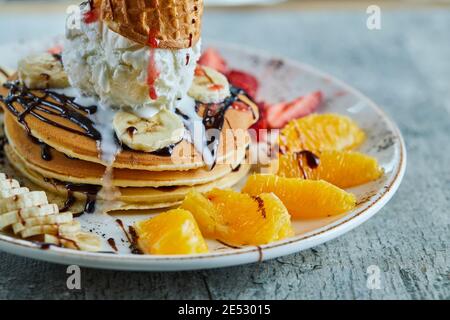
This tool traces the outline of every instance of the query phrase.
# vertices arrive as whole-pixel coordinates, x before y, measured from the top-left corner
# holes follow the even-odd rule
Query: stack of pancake
[[[56,93],[50,89],[30,90],[19,82],[12,79],[4,87],[0,88],[0,105],[4,110],[4,122],[7,141],[5,153],[11,165],[22,175],[39,187],[58,195],[60,199],[60,209],[75,211],[71,206],[82,203],[85,207],[82,212],[93,212],[96,206],[104,208],[104,211],[163,208],[178,204],[192,187],[202,192],[215,188],[230,188],[248,173],[249,167],[245,160],[250,138],[246,130],[257,120],[257,107],[245,94],[238,92],[234,99],[240,101],[240,109],[224,104],[214,105],[215,111],[211,111],[209,105],[198,105],[198,114],[202,116],[217,117],[215,122],[222,123],[220,141],[215,151],[215,164],[207,167],[202,156],[194,146],[188,136],[172,148],[151,153],[122,148],[110,167],[102,161],[99,147],[99,139],[89,133],[89,127],[93,125],[87,113],[95,113],[95,108],[83,108],[74,103],[72,98]],[[249,108],[241,108],[244,103]],[[103,192],[109,190],[114,192]]]

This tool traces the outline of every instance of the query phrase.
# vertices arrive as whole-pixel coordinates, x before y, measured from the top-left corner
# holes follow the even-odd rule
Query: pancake
[[[5,130],[10,146],[7,146],[9,152],[13,152],[32,170],[37,172],[46,177],[68,182],[76,183],[102,185],[106,167],[100,164],[69,158],[55,149],[50,150],[51,160],[45,160],[42,156],[42,145],[33,142],[22,127],[16,122],[10,114],[5,114]],[[147,187],[178,186],[182,185],[189,186],[206,183],[220,178],[229,173],[242,162],[245,156],[246,148],[250,142],[250,138],[247,133],[245,141],[239,145],[229,163],[216,165],[213,170],[202,168],[185,171],[153,171],[114,168],[112,172],[111,185],[118,187]]]
[[[183,186],[179,187],[159,188],[152,188],[148,187],[140,188],[131,187],[125,188],[118,188],[120,192],[117,204],[110,210],[138,210],[162,208],[173,206],[181,202],[190,190],[194,189],[200,192],[206,192],[214,188],[229,188],[236,184],[248,174],[251,166],[247,164],[242,164],[237,170],[230,173],[220,179],[204,184],[193,187]],[[27,167],[26,163],[23,161],[12,152],[10,147],[6,146],[5,153],[9,161],[10,165],[24,177],[32,183],[30,186],[25,180],[23,184],[33,189],[33,184],[45,190],[50,193],[55,194],[60,198],[60,203],[64,202],[68,195],[68,191],[63,184],[54,183],[43,176]],[[72,194],[79,200],[83,201],[87,198],[83,193],[75,192]],[[99,194],[99,205],[102,204],[101,194]]]
[[[16,101],[8,105],[0,101],[0,105],[8,114],[13,115],[13,119],[19,123],[18,115],[26,110],[25,116],[26,128],[31,135],[62,153],[74,158],[105,165],[100,156],[97,146],[98,141],[91,137],[85,135],[86,133],[81,126],[63,117],[45,104],[52,103],[61,107],[69,104],[58,102],[56,98],[49,96],[43,97],[43,90],[30,90],[27,94],[42,98],[37,104],[39,109],[28,110],[20,103]],[[124,150],[117,155],[112,167],[155,171],[180,170],[189,170],[205,166],[201,156],[197,151],[192,143],[185,139],[175,146],[171,158],[154,154],[130,150]],[[246,96],[242,94],[236,97],[246,107],[234,108],[227,108],[224,114],[223,127],[217,152],[217,160],[224,163],[224,158],[232,156],[236,147],[236,141],[258,119],[258,107]],[[0,94],[6,98],[11,90],[1,87]],[[86,112],[74,109],[78,116],[88,117]],[[207,106],[200,105],[198,112],[201,117]]]

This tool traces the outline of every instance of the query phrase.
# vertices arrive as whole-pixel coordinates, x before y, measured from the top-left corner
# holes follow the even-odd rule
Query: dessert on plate
[[[142,217],[126,230],[123,221],[119,224],[134,253],[157,254],[200,254],[209,252],[207,238],[234,249],[249,245],[258,246],[285,239],[295,234],[291,220],[322,219],[347,213],[356,208],[358,199],[347,189],[377,180],[384,174],[376,159],[356,151],[364,142],[366,134],[351,118],[335,114],[317,114],[325,96],[320,90],[291,101],[271,104],[258,99],[259,80],[247,72],[231,69],[224,58],[212,47],[201,53],[201,27],[204,1],[93,0],[80,4],[78,17],[68,19],[63,47],[49,48],[47,52],[31,55],[19,61],[17,73],[0,69],[0,105],[4,112],[5,156],[20,182],[0,173],[0,230],[8,230],[19,237],[39,241],[46,248],[51,245],[86,251],[101,251],[102,239],[82,229],[77,218],[85,213],[126,215],[138,211]],[[254,163],[254,150],[264,152],[271,161]],[[248,175],[252,163],[266,173]],[[245,178],[245,185],[240,192],[232,187]]]

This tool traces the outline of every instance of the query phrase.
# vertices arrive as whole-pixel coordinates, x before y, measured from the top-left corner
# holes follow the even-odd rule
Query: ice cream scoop
[[[119,17],[118,9],[123,1],[96,1],[81,5],[81,20],[78,28],[68,27],[63,55],[64,67],[68,75],[71,85],[85,95],[98,97],[102,104],[112,107],[128,107],[136,110],[139,115],[145,117],[150,117],[163,108],[173,110],[178,100],[184,97],[192,84],[196,63],[200,55],[201,41],[193,36],[187,36],[188,42],[180,40],[178,44],[175,40],[176,32],[165,30],[173,37],[165,36],[161,26],[151,22],[148,14],[149,10],[142,7],[144,3],[139,2],[147,24],[149,28],[147,38],[154,37],[146,44],[135,41],[136,37],[135,32],[130,34],[123,31],[137,28],[143,32],[142,23],[135,17],[132,24],[129,20],[127,26],[118,18],[112,20],[111,16]],[[111,15],[110,7],[96,9],[95,5],[116,2],[114,15]],[[92,14],[93,10],[100,10],[105,14]],[[160,5],[165,7],[165,3],[170,1],[160,1]],[[202,7],[199,1],[193,1],[199,4],[197,8]],[[116,33],[110,26],[121,33]],[[196,10],[196,18],[200,10]],[[134,24],[140,24],[140,29]],[[131,10],[132,16],[135,9]]]

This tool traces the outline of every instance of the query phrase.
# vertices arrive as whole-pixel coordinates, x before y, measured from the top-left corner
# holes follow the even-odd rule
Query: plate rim
[[[253,246],[221,252],[215,252],[197,255],[143,255],[82,252],[69,249],[55,247],[48,250],[41,250],[37,244],[27,240],[19,239],[0,233],[0,250],[15,255],[66,265],[71,263],[87,267],[91,267],[100,269],[146,271],[174,271],[207,269],[247,264],[273,259],[282,256],[302,251],[334,239],[354,229],[374,216],[380,209],[384,207],[397,191],[403,179],[406,170],[407,154],[404,139],[398,126],[384,111],[381,107],[362,92],[334,76],[312,66],[288,57],[284,57],[259,49],[226,42],[207,41],[208,46],[227,49],[272,60],[276,59],[298,67],[312,74],[329,80],[366,103],[374,111],[380,116],[391,130],[398,141],[400,154],[393,177],[389,184],[379,188],[376,194],[368,201],[368,205],[355,211],[349,216],[344,216],[328,225],[313,230],[304,234],[268,244],[259,246]],[[236,260],[229,260],[232,256]]]

